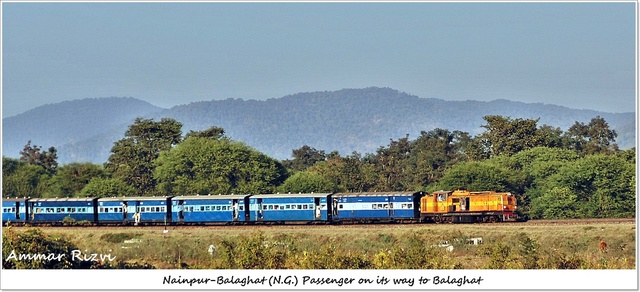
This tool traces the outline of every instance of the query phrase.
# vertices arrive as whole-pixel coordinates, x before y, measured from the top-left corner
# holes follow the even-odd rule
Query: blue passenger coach
[[[25,222],[28,218],[27,198],[16,198],[14,199],[6,198],[2,200],[2,221],[3,223],[8,221],[13,222]]]
[[[249,221],[248,205],[249,203],[248,195],[198,195],[194,196],[176,196],[171,199],[172,218],[174,223],[219,223],[224,222],[228,223],[237,222],[245,222]]]
[[[97,198],[34,198],[28,200],[28,212],[30,217],[28,221],[36,223],[41,223],[45,222],[54,223],[61,223],[67,217],[79,221],[85,220],[94,223],[97,221],[96,203]]]
[[[328,204],[331,193],[322,193],[312,194],[267,194],[253,195],[249,198],[250,210],[250,220],[254,222],[266,221],[281,222],[306,221],[313,222],[330,221],[330,210],[331,206]]]
[[[337,222],[342,221],[361,221],[368,222],[381,221],[390,222],[395,221],[416,220],[419,216],[419,205],[422,192],[364,192],[360,193],[336,193],[332,195],[333,215],[333,220]]]
[[[172,222],[170,203],[171,197],[111,197],[109,198],[102,198],[98,199],[98,219],[100,223],[140,222],[145,223],[153,223]]]

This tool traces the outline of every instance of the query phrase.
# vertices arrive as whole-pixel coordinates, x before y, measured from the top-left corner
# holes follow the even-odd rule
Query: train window
[[[239,210],[243,210],[243,206],[241,206],[240,205]]]
[[[279,205],[274,205],[274,210],[278,210],[279,209]]]
[[[344,208],[343,204],[340,204],[339,207],[339,209],[343,209]]]
[[[291,205],[285,205],[285,209],[288,210],[292,209],[291,208]]]
[[[104,208],[102,207],[100,207],[99,210],[100,213],[104,213]]]
[[[406,209],[407,208],[407,204],[401,204],[401,209]]]
[[[263,210],[267,210],[268,206],[267,205],[263,205]]]
[[[393,203],[389,203],[389,208],[393,209]]]
[[[62,213],[63,212],[62,208],[56,208],[56,213]]]
[[[268,209],[271,210],[273,210],[273,205],[268,205]]]
[[[314,205],[313,204],[309,204],[309,209],[314,209]]]
[[[160,212],[160,207],[156,207],[155,210],[155,212]]]
[[[302,205],[297,205],[297,209],[301,210],[302,209]]]
[[[52,208],[47,208],[46,212],[47,210],[47,213],[54,213],[54,209]]]
[[[191,206],[190,208],[189,206],[189,211],[192,212],[193,212],[193,206]]]
[[[304,208],[305,210],[309,208],[308,207],[305,203],[303,206],[303,210]]]
[[[372,209],[377,209],[377,205],[376,204],[372,204]]]
[[[160,207],[161,212],[165,212],[165,210],[166,210],[164,206],[162,207]]]
[[[412,204],[409,204],[407,205],[409,209],[412,209],[412,207],[413,209]]]
[[[296,205],[291,205],[291,209],[296,209]]]

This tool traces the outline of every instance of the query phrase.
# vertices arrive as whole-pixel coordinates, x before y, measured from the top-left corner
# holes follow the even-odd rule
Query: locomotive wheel
[[[433,220],[436,221],[434,222],[438,224],[441,223],[441,217],[439,216],[434,217]]]

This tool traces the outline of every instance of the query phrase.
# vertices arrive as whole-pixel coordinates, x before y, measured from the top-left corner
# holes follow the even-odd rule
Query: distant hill
[[[515,102],[506,100],[497,100],[489,102],[471,101],[448,101],[431,98],[421,98],[391,89],[372,87],[363,89],[300,93],[263,101],[234,99],[196,102],[167,109],[162,109],[132,98],[110,98],[78,100],[43,106],[16,116],[3,119],[3,156],[18,157],[19,152],[29,139],[34,144],[46,147],[55,146],[59,152],[59,162],[88,161],[96,163],[104,163],[114,142],[123,137],[127,128],[137,116],[158,120],[164,117],[173,118],[183,123],[183,133],[193,130],[203,130],[215,125],[224,128],[230,138],[241,141],[277,159],[290,159],[292,149],[306,145],[329,152],[337,149],[342,155],[357,151],[364,154],[374,152],[378,147],[387,145],[390,139],[397,139],[409,134],[411,139],[418,137],[420,132],[438,128],[466,131],[473,135],[483,132],[484,115],[502,115],[514,118],[540,118],[539,125],[547,124],[567,130],[575,121],[587,123],[595,116],[602,116],[618,134],[617,143],[623,148],[632,148],[635,143],[635,113],[608,113],[589,110],[579,110],[548,104]]]

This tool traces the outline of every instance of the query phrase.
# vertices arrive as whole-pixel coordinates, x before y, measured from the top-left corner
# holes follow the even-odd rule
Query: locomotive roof
[[[335,197],[348,197],[367,196],[405,196],[409,195],[422,194],[422,192],[357,192],[353,193],[336,193],[332,195]]]
[[[288,193],[284,194],[278,193],[276,194],[263,194],[251,195],[250,199],[251,198],[305,198],[314,197],[312,198],[319,197],[326,197],[332,193]]]
[[[229,195],[213,195],[209,194],[207,195],[192,195],[176,196],[171,199],[175,200],[194,199],[200,199],[204,200],[211,199],[243,199],[250,195],[233,195],[235,194]]]
[[[85,198],[33,198],[28,201],[33,202],[43,202],[66,201],[92,201],[96,199],[95,197],[87,197]]]
[[[165,200],[169,198],[172,198],[172,196],[160,196],[156,197],[152,196],[153,197],[107,197],[99,198],[99,201],[125,201],[123,200],[130,201],[139,201],[158,200]]]

